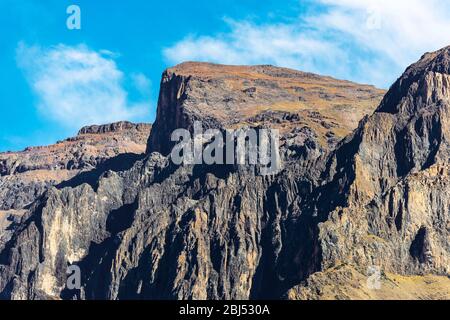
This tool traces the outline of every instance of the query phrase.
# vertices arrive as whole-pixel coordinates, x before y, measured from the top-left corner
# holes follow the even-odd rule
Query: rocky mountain
[[[424,55],[419,62],[409,67],[382,99],[383,92],[373,87],[271,66],[227,66],[199,63],[184,63],[163,73],[156,121],[152,128],[145,158],[126,160],[126,166],[118,169],[107,164],[96,169],[96,175],[78,174],[66,183],[51,188],[27,207],[23,215],[8,228],[9,236],[0,248],[0,298],[7,299],[314,299],[392,298],[433,299],[450,298],[449,179],[449,161],[450,47]],[[175,165],[171,159],[171,133],[178,128],[193,130],[194,121],[202,121],[204,128],[274,128],[280,130],[280,148],[283,170],[271,176],[259,175],[258,165]],[[66,287],[67,267],[77,265],[81,270],[81,288],[73,291]],[[379,270],[378,279],[372,279],[373,270]],[[368,286],[368,280],[375,280],[375,287]],[[94,128],[86,131],[104,132]]]
[[[21,152],[12,152],[0,153],[0,230],[8,228],[14,221],[18,221],[30,205],[52,186],[58,186],[62,187],[76,182],[79,177],[90,177],[95,180],[105,167],[112,168],[127,168],[144,154],[151,127],[149,124],[133,124],[126,121],[106,125],[85,127],[80,130],[76,137],[70,138],[50,146],[29,148]],[[11,232],[5,232],[0,238],[0,245],[6,238],[6,233],[10,236]]]
[[[145,152],[145,147],[151,128],[150,124],[134,124],[127,122],[120,122],[101,126],[90,126],[82,128],[76,137],[65,140],[50,146],[28,148],[21,152],[12,152],[0,153],[0,210],[21,209],[32,202],[50,186],[66,181],[83,172],[87,172],[106,164],[112,159],[120,155],[124,162],[131,162],[125,158],[132,158]]]
[[[295,132],[305,138],[312,137],[324,148],[333,147],[340,140],[356,128],[363,116],[373,112],[385,92],[368,85],[363,85],[288,69],[269,66],[228,66],[202,63],[186,62],[163,72],[157,116],[148,145],[149,153],[155,151],[167,156],[173,146],[170,136],[174,129],[181,128],[192,130],[194,121],[201,120],[205,130],[211,128],[231,128],[265,126],[278,129],[283,133]]]
[[[358,274],[370,265],[381,266],[385,274],[384,281],[393,286],[392,292],[380,294],[385,297],[390,294],[410,299],[415,291],[415,297],[428,298],[450,298],[450,278],[450,201],[448,195],[450,188],[449,174],[450,170],[450,116],[450,47],[437,52],[425,54],[420,61],[410,66],[391,88],[373,115],[364,119],[355,132],[344,140],[328,158],[326,169],[322,175],[327,178],[316,192],[314,202],[319,204],[318,215],[324,222],[318,226],[318,240],[320,247],[321,270],[326,272],[315,276],[304,284],[294,288],[288,293],[294,297],[321,297],[323,291],[319,290],[315,292],[308,287],[337,278],[341,272],[335,269],[341,266],[353,268],[352,272]],[[423,278],[412,277],[395,281],[401,275],[435,275],[443,278],[428,281]],[[352,297],[335,287],[329,297]],[[432,284],[431,292],[420,282]],[[399,295],[408,285],[410,290]],[[367,293],[361,297],[371,297]]]

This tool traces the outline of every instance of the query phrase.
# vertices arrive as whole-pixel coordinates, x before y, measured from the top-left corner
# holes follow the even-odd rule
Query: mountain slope
[[[81,129],[76,137],[70,138],[50,146],[29,148],[21,152],[12,152],[0,153],[0,249],[14,232],[15,226],[19,224],[21,217],[27,213],[28,207],[50,188],[57,185],[60,187],[79,184],[97,179],[99,174],[107,167],[116,170],[124,170],[132,165],[134,161],[142,157],[151,128],[150,124],[134,124],[127,122],[120,122],[111,124],[98,126],[89,126]]]
[[[31,206],[0,253],[0,298],[7,299],[79,298],[86,299],[169,299],[344,298],[365,297],[366,288],[359,288],[369,267],[377,266],[387,275],[382,280],[386,290],[379,293],[379,297],[394,297],[399,294],[391,279],[398,279],[401,288],[410,288],[408,298],[439,298],[419,291],[431,280],[437,282],[434,288],[448,291],[449,241],[449,163],[448,132],[449,93],[447,84],[450,48],[426,55],[395,83],[377,109],[375,103],[381,92],[374,88],[270,66],[238,67],[191,63],[183,64],[164,72],[156,121],[152,129],[145,158],[137,161],[127,170],[113,171],[106,168],[97,180],[71,187],[52,188]],[[191,129],[196,120],[202,120],[205,127],[222,129],[245,126],[267,126],[281,130],[281,155],[285,168],[275,176],[260,176],[256,166],[218,165],[174,165],[168,155],[171,149],[170,133],[177,128]],[[67,266],[77,264],[82,270],[82,289],[72,291],[65,288]],[[344,122],[343,103],[353,116],[376,112],[361,121],[358,127],[355,119]],[[408,284],[410,277],[419,277],[414,287]],[[350,286],[337,288],[348,277]]]
[[[445,279],[450,273],[450,203],[448,195],[450,191],[449,107],[450,103],[449,47],[436,52],[424,55],[421,60],[407,69],[405,73],[391,88],[374,114],[361,122],[360,127],[333,152],[328,161],[328,168],[325,174],[329,182],[319,189],[317,203],[323,204],[318,208],[326,221],[319,226],[320,232],[319,239],[322,250],[322,270],[333,268],[343,263],[356,265],[364,272],[369,266],[378,266],[386,272],[407,275],[433,274],[443,276],[442,296],[449,298],[450,288]],[[303,292],[304,288],[300,287],[293,290]],[[330,197],[329,193],[341,195]]]
[[[174,129],[181,128],[192,129],[193,121],[201,120],[205,129],[212,128],[234,128],[246,125],[254,126],[267,124],[284,132],[288,132],[297,129],[306,128],[318,137],[322,146],[334,145],[353,130],[364,115],[372,113],[385,92],[369,85],[364,85],[284,68],[269,66],[228,66],[205,63],[187,62],[166,70],[162,76],[160,96],[156,119],[147,149],[166,155],[171,151],[170,135]]]
[[[0,210],[21,209],[32,202],[51,186],[68,180],[82,172],[93,170],[111,159],[121,155],[141,154],[145,152],[145,146],[151,127],[147,124],[134,124],[127,122],[120,122],[101,126],[89,126],[81,129],[76,137],[70,138],[50,146],[29,148],[21,152],[10,152],[0,153]]]

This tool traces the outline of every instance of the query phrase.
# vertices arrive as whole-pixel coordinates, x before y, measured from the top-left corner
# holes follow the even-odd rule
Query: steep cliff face
[[[447,68],[449,60],[448,48],[439,52],[426,55],[416,64],[411,66],[407,71],[394,85],[373,116],[364,121],[351,139],[335,152],[330,161],[330,176],[335,176],[330,184],[346,191],[346,202],[350,208],[347,214],[360,222],[367,220],[367,232],[395,244],[385,251],[379,250],[377,257],[371,256],[375,260],[382,261],[398,271],[423,272],[433,270],[445,274],[450,272],[448,227],[449,205],[447,194],[449,190],[448,174],[450,153],[449,142],[450,126],[449,128],[450,78]],[[355,154],[340,154],[343,150],[348,151],[350,145]],[[397,92],[404,95],[398,99],[393,99]],[[339,158],[345,158],[347,163],[340,165]],[[361,214],[365,214],[367,219],[360,219]]]
[[[165,71],[162,78],[157,116],[148,145],[148,151],[168,155],[174,144],[171,140],[171,134],[175,129],[184,128],[193,131],[193,121],[202,121],[204,128],[235,128],[247,125],[251,126],[266,125],[280,130],[284,133],[299,129],[309,130],[308,136],[317,136],[319,143],[325,147],[332,146],[355,128],[362,117],[372,112],[382,97],[384,91],[368,86],[288,69],[269,66],[227,66],[204,63],[187,62]]]
[[[449,125],[450,85],[449,78],[450,49],[446,48],[437,52],[424,55],[421,60],[407,69],[405,73],[392,87],[374,114],[362,121],[358,129],[339,146],[328,159],[328,168],[324,174],[329,181],[317,191],[320,215],[324,217],[325,222],[319,225],[320,231],[319,239],[322,250],[322,271],[342,264],[354,265],[364,272],[369,266],[378,266],[386,272],[411,275],[435,274],[443,276],[444,287],[440,289],[448,299],[450,288],[444,278],[450,274],[450,204],[448,194],[450,190],[449,177],[450,168]],[[308,292],[307,286],[296,288],[290,293],[294,296]],[[330,275],[335,276],[336,272],[317,275],[325,279]],[[340,195],[330,197],[330,193]]]
[[[0,252],[0,297],[6,299],[78,298],[87,299],[228,299],[283,298],[301,299],[377,297],[361,287],[368,267],[377,266],[382,270],[384,290],[378,297],[391,298],[399,297],[398,287],[409,289],[408,298],[444,298],[449,296],[449,173],[448,123],[449,119],[448,48],[426,56],[407,70],[391,89],[374,113],[381,91],[370,87],[270,66],[240,67],[187,63],[168,70],[163,76],[157,118],[147,145],[148,156],[136,161],[128,170],[104,170],[97,180],[78,178],[76,184],[51,189],[25,212]],[[281,130],[281,153],[285,168],[275,175],[261,176],[255,166],[217,165],[174,165],[169,156],[173,144],[170,140],[171,131],[178,128],[191,129],[195,120],[201,120],[206,128],[233,128],[243,126],[267,126]],[[66,268],[74,263],[81,268],[82,289],[70,291],[66,287]],[[432,295],[433,290],[440,290],[442,296]],[[346,112],[352,113],[346,122]]]

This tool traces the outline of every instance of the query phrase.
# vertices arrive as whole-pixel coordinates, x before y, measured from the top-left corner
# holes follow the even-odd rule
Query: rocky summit
[[[5,210],[22,210],[14,219],[0,216],[7,225],[0,231],[0,298],[7,299],[450,299],[450,182],[449,178],[450,134],[450,47],[424,56],[406,70],[387,93],[374,87],[272,66],[229,66],[189,62],[166,70],[162,77],[157,116],[147,143],[145,155],[139,156],[144,129],[128,124],[83,128],[78,137],[50,147],[0,155],[1,181],[14,180],[15,187],[0,181],[1,204]],[[270,176],[258,175],[258,165],[173,165],[170,154],[175,142],[171,141],[172,131],[182,128],[192,131],[195,121],[200,121],[205,129],[255,128],[274,128],[280,131],[280,156],[284,170]],[[67,269],[75,264],[80,270],[80,289],[67,286]],[[30,184],[40,180],[41,170],[55,181],[30,194]],[[110,136],[120,129],[128,132],[113,139],[112,153]],[[68,176],[59,171],[72,171]]]

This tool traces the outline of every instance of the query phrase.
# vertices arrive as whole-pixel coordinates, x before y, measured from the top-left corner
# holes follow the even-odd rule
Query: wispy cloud
[[[450,44],[450,21],[448,17],[450,13],[450,3],[436,0],[319,0],[320,10],[308,11],[313,13],[301,16],[294,22],[275,24],[256,24],[249,21],[237,21],[224,20],[230,27],[230,32],[208,36],[189,36],[164,50],[163,54],[168,62],[173,64],[188,60],[199,60],[230,64],[272,64],[332,75],[337,77],[375,84],[386,88],[403,71],[405,67],[417,59],[426,51],[431,51]]]
[[[151,91],[151,85],[152,87],[151,81],[147,76],[142,73],[133,73],[130,75],[132,82],[133,86],[136,88],[139,93],[145,96],[150,95]]]
[[[167,60],[174,63],[190,60],[212,61],[228,64],[244,64],[271,63],[288,67],[301,67],[310,69],[320,65],[324,69],[335,66],[334,61],[345,58],[343,50],[334,47],[332,43],[319,38],[312,37],[311,33],[307,33],[293,25],[280,24],[274,25],[255,25],[249,22],[238,22],[230,20],[225,21],[231,26],[231,33],[221,34],[214,37],[206,36],[194,37],[190,36],[171,47],[164,50],[164,54]]]
[[[394,1],[384,0],[320,0],[330,8],[324,13],[307,19],[308,23],[321,32],[336,31],[341,38],[347,38],[347,43],[351,42],[375,56],[399,66],[405,67],[415,60],[425,52],[433,51],[450,44],[450,21],[448,17],[450,13],[450,3],[446,1],[432,0],[398,0]]]
[[[140,103],[131,103],[123,84],[124,75],[118,68],[114,60],[118,56],[108,51],[95,52],[84,45],[72,46],[59,45],[48,48],[44,48],[37,46],[28,46],[21,42],[17,49],[17,63],[23,71],[38,98],[38,107],[41,114],[63,126],[70,128],[77,128],[87,124],[104,123],[122,120],[137,120],[146,116],[150,110],[150,106]]]

